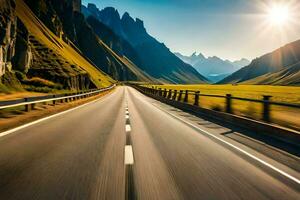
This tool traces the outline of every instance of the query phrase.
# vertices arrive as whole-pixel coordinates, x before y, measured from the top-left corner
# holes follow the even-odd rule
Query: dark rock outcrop
[[[11,0],[4,0],[0,5],[0,79],[1,83],[10,88],[20,88],[22,83],[25,85],[30,87],[30,78],[39,78],[51,81],[56,84],[62,86],[61,89],[66,89],[79,90],[93,88],[96,86],[90,81],[89,75],[78,66],[70,63],[63,58],[63,56],[59,55],[36,40],[34,36],[30,34],[25,26],[20,19],[17,18],[15,9],[16,7],[15,1]],[[56,29],[54,30],[62,30],[62,24],[54,17],[52,21],[53,25]],[[70,8],[82,1],[69,1]],[[41,12],[45,7],[41,6],[38,10]],[[22,74],[22,76],[16,76],[15,73]],[[77,5],[76,9],[81,6]]]
[[[8,69],[9,72],[12,68],[12,60],[15,54],[15,46],[17,34],[17,19],[15,13],[15,2],[10,0],[4,0],[4,2],[1,2],[0,7],[0,77],[5,74],[5,73]]]
[[[15,49],[15,55],[12,60],[13,65],[13,69],[16,70],[26,73],[27,73],[32,63],[32,52],[31,47],[29,41],[29,34],[26,28],[20,20],[17,20],[17,33]]]

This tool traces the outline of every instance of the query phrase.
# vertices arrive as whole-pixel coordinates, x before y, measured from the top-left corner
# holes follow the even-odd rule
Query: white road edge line
[[[128,124],[126,124],[125,127],[126,132],[130,132],[131,130],[131,126]]]
[[[195,125],[169,112],[154,105],[154,106],[163,111],[167,113],[177,119],[193,127],[194,128],[199,130],[208,135],[225,144],[246,155],[264,165],[272,169],[282,175],[297,183],[298,184],[300,184],[300,180],[293,176],[285,172],[270,164],[255,156],[240,148],[222,139]]]
[[[100,98],[84,104],[78,106],[55,114],[51,115],[47,117],[42,118],[35,121],[31,122],[28,123],[12,129],[5,131],[0,133],[0,138],[2,137],[10,134],[20,130],[31,126],[47,120],[53,118],[57,117],[64,114],[68,113],[81,108],[90,104],[94,103],[98,101],[103,100],[103,98]]]
[[[127,145],[125,146],[124,155],[125,153],[124,158],[124,164],[127,165],[132,165],[134,164],[133,149],[131,145]]]

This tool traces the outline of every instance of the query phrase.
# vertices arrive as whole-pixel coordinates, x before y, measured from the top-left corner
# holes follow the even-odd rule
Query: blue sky
[[[218,56],[225,59],[233,60],[243,58],[253,59],[271,51],[289,42],[300,39],[300,23],[290,22],[285,27],[271,26],[266,16],[267,11],[274,2],[280,0],[83,0],[83,4],[94,3],[100,8],[112,6],[119,10],[121,15],[127,10],[133,18],[137,17],[142,19],[148,32],[157,39],[165,44],[174,52],[179,52],[188,55],[194,52],[200,52],[207,56]],[[289,10],[292,12],[299,9],[298,4],[300,0],[284,0],[284,2],[289,2],[294,10]],[[294,20],[300,22],[299,16],[293,15]]]

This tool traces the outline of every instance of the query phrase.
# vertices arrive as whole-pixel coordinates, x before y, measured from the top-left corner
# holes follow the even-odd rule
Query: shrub
[[[63,86],[60,84],[55,83],[51,81],[47,80],[37,77],[32,77],[34,78],[23,80],[23,82],[24,84],[36,87],[46,87],[48,88],[60,90],[63,89]]]
[[[27,79],[27,78],[25,74],[19,71],[15,71],[15,75],[19,81],[22,81]]]

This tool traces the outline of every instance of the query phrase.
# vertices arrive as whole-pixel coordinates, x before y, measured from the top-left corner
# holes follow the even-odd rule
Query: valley
[[[7,200],[145,200],[191,200],[195,199],[262,200],[298,200],[300,195],[300,34],[298,27],[300,2],[293,0],[289,3],[270,0],[257,3],[241,0],[158,1],[154,0],[0,0],[0,199]]]

